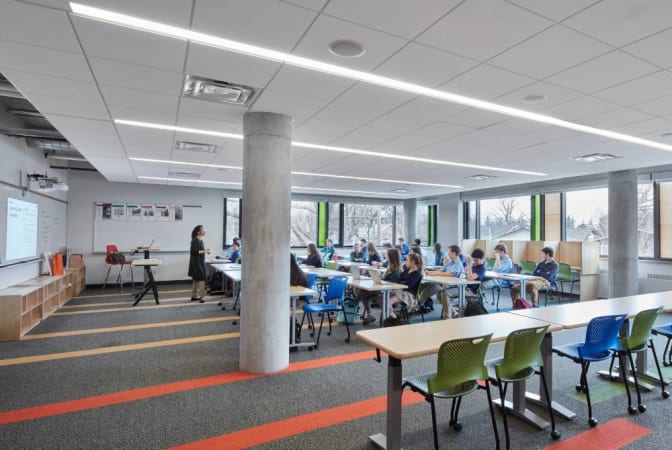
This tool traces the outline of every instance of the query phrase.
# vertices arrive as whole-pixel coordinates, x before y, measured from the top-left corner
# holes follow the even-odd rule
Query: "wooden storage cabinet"
[[[76,296],[85,289],[85,282],[86,270],[84,266],[80,267],[66,269],[66,273],[71,275],[71,290],[72,288],[71,296]]]

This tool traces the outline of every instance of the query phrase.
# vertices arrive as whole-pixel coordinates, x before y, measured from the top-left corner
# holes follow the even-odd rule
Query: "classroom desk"
[[[525,286],[526,281],[529,280],[540,279],[545,280],[544,278],[539,276],[529,275],[510,273],[500,273],[492,271],[486,271],[485,276],[486,279],[497,279],[506,280],[512,282],[512,283],[519,282],[521,286],[520,293],[521,297],[525,297],[526,293]]]
[[[134,253],[144,252],[144,259],[150,259],[150,252],[156,252],[160,251],[160,248],[156,247],[138,246],[131,251]]]
[[[462,315],[464,313],[465,297],[466,297],[465,292],[467,285],[477,285],[481,282],[476,280],[470,281],[465,279],[452,277],[440,276],[435,276],[425,275],[422,280],[422,283],[433,283],[440,284],[445,286],[454,287],[458,287],[459,291],[459,310]]]
[[[233,287],[233,296],[235,300],[234,303],[233,308],[236,309],[238,305],[240,296],[241,284],[242,273],[240,269],[230,269],[226,270],[222,270],[222,274],[226,277],[232,281]]]
[[[361,279],[357,280],[352,277],[348,277],[348,285],[360,289],[371,292],[380,292],[382,295],[382,299],[381,312],[379,324],[382,327],[384,319],[386,318],[389,306],[389,299],[390,291],[395,290],[404,290],[408,287],[406,285],[384,281],[379,284],[374,283],[372,279]]]
[[[241,269],[241,265],[236,263],[211,263],[210,266],[214,269],[218,271],[236,270],[240,271]]]
[[[324,293],[329,280],[336,277],[344,277],[348,275],[346,272],[323,268],[317,268],[301,267],[301,270],[305,273],[309,273],[316,274],[318,279],[318,297],[321,299]]]
[[[135,295],[135,301],[132,306],[136,306],[143,298],[150,289],[152,290],[157,306],[159,303],[159,298],[156,283],[152,271],[152,267],[157,267],[161,265],[161,261],[157,259],[136,259],[138,260],[133,260],[131,265],[137,267],[144,267],[145,281],[143,286]]]
[[[337,264],[340,267],[349,268],[353,267],[368,266],[368,262],[360,262],[342,261],[338,261]]]
[[[596,300],[539,308],[512,310],[510,314],[546,321],[560,326],[564,329],[572,329],[586,326],[591,319],[599,316],[621,314],[627,314],[628,318],[634,317],[639,311],[662,306],[665,312],[672,312],[672,291],[624,297],[605,300]],[[556,402],[552,401],[553,390],[552,371],[552,335],[548,333],[542,344],[542,352],[553,409],[557,414],[569,419],[575,417],[574,413]],[[648,379],[658,379],[647,373],[647,352],[638,352],[637,357],[637,376]],[[547,405],[540,386],[539,395],[526,393],[527,399],[535,403]],[[652,386],[642,386],[651,390]],[[609,376],[603,370],[602,375]],[[620,373],[617,378],[620,382]]]
[[[290,286],[291,312],[291,322],[292,326],[291,331],[289,348],[302,346],[309,347],[310,350],[316,344],[313,342],[308,342],[296,343],[296,329],[294,325],[296,322],[296,306],[297,298],[305,296],[314,296],[318,294],[317,291],[301,286]]]
[[[378,434],[368,437],[379,448],[400,449],[401,434],[402,360],[439,353],[439,347],[443,342],[493,333],[491,343],[504,341],[511,332],[520,329],[547,325],[543,321],[507,313],[494,313],[494,314],[466,317],[454,320],[449,323],[445,321],[438,321],[402,326],[357,331],[357,335],[360,340],[388,354],[387,383],[387,404],[386,435]],[[551,324],[550,332],[560,330],[560,326]],[[522,400],[513,398],[515,402]],[[522,397],[523,407],[525,398]]]

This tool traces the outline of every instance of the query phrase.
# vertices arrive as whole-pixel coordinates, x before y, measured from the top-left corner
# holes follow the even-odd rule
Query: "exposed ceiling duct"
[[[24,98],[22,94],[10,83],[4,79],[0,79],[0,97],[20,98]]]

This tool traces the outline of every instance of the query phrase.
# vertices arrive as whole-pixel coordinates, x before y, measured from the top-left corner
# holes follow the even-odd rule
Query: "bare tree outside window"
[[[231,245],[234,237],[239,237],[240,227],[240,199],[236,198],[226,198],[226,240],[225,245]]]
[[[291,205],[290,246],[306,246],[308,243],[315,242],[317,237],[317,202],[299,201],[292,201]]]
[[[494,199],[480,200],[480,235],[481,239],[498,239],[529,240],[530,236],[530,196],[520,196]]]
[[[638,185],[638,230],[639,256],[644,257],[654,257],[654,240],[653,236],[654,230],[654,206],[653,183],[643,183]]]
[[[342,245],[347,246],[363,238],[378,245],[383,241],[391,241],[393,233],[392,225],[393,207],[394,206],[361,204],[344,204],[344,237],[345,241]]]
[[[340,203],[329,203],[329,213],[328,230],[328,234],[327,238],[331,238],[335,245],[343,245],[339,241],[340,214]]]
[[[566,202],[566,241],[595,241],[600,243],[600,252],[603,256],[608,254],[608,192],[607,188],[594,189],[567,192],[565,196]]]
[[[418,205],[416,212],[416,236],[409,236],[409,241],[412,239],[419,238],[421,241],[421,245],[428,245],[429,239],[429,222],[428,205]]]

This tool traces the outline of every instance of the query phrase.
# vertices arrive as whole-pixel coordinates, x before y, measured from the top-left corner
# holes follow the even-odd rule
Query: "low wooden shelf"
[[[72,291],[71,296],[76,296],[85,289],[85,284],[86,270],[84,265],[80,267],[71,267],[66,269],[66,273],[70,273],[72,276]]]

